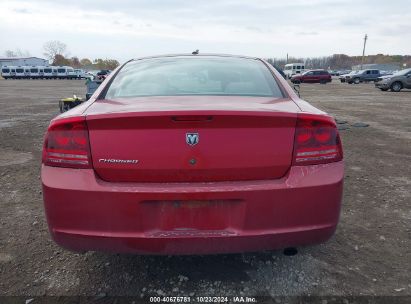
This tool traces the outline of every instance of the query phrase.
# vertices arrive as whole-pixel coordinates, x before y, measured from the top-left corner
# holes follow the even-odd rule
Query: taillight
[[[331,118],[305,114],[299,114],[297,120],[294,144],[294,148],[293,165],[304,165],[321,164],[339,161],[343,158],[341,141],[335,123]]]
[[[42,160],[45,165],[51,166],[77,168],[91,168],[91,162],[89,141],[87,125],[84,117],[76,117],[74,118],[70,118],[58,120],[51,123],[46,134],[44,143]]]

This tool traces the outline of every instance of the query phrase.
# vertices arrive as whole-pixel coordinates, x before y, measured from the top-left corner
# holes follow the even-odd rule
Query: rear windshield
[[[240,58],[203,56],[205,57],[168,57],[148,59],[133,61],[125,65],[115,77],[106,94],[106,99],[147,96],[170,96],[193,95],[259,96],[272,97],[283,97],[282,93],[269,69],[259,60]]]

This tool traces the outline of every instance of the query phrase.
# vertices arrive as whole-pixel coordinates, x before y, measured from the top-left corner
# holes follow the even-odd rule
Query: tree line
[[[43,54],[49,61],[53,66],[70,66],[76,68],[80,68],[89,70],[98,69],[107,69],[112,70],[119,66],[120,63],[114,59],[107,59],[97,58],[93,60],[86,58],[81,59],[76,56],[69,56],[69,52],[67,50],[67,45],[61,41],[55,40],[46,42],[43,46]],[[15,50],[5,50],[5,57],[29,57],[30,55],[28,51],[23,51],[19,49]]]
[[[288,57],[288,63],[299,63],[297,62],[305,63],[305,69],[311,69],[315,68],[336,70],[343,69],[351,69],[353,66],[361,64],[362,60],[362,56],[351,56],[343,54],[335,54],[331,56],[317,57],[302,58],[294,57]],[[402,68],[405,63],[407,68],[411,67],[411,55],[390,55],[378,54],[376,55],[368,55],[364,57],[364,64],[393,64],[397,65]],[[267,58],[267,61],[276,66],[283,68],[287,62],[287,58]]]

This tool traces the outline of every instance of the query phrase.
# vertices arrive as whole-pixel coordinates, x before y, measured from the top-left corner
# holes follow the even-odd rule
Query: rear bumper
[[[343,161],[331,164],[299,167],[292,167],[286,176],[277,180],[206,183],[109,183],[101,180],[95,175],[93,170],[58,168],[43,166],[42,171],[43,192],[46,215],[52,237],[60,246],[76,251],[85,251],[90,250],[116,252],[128,252],[144,254],[200,254],[223,253],[267,250],[320,243],[332,237],[338,223],[343,187]]]

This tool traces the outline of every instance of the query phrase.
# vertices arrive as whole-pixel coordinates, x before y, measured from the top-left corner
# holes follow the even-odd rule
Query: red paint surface
[[[99,250],[117,252],[128,252],[158,254],[195,254],[251,251],[281,248],[323,242],[332,235],[338,222],[343,184],[343,162],[330,163],[332,164],[294,167],[283,178],[275,180],[199,183],[111,183],[100,180],[92,170],[78,170],[43,166],[42,175],[45,207],[50,230],[55,241],[62,246],[74,250]],[[193,205],[195,200],[202,205],[196,208],[184,206],[185,202]],[[159,232],[170,232],[169,236],[160,235]]]

